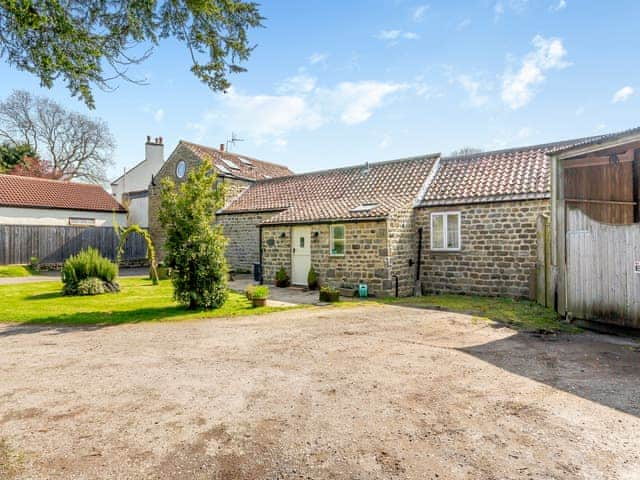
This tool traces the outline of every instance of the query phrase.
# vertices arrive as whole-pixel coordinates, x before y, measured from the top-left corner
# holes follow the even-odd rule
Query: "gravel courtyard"
[[[129,479],[443,479],[453,478],[502,479],[530,478],[539,479],[640,479],[640,351],[632,342],[592,334],[539,336],[515,332],[465,315],[389,306],[373,306],[312,308],[249,318],[126,325],[110,327],[70,328],[0,325],[0,478]]]

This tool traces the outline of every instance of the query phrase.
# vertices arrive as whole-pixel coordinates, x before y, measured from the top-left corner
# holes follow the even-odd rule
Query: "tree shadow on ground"
[[[536,334],[519,332],[514,335],[503,339],[479,345],[456,349],[507,371],[548,385],[552,387],[640,418],[640,346],[631,340],[593,333],[571,334],[564,333],[548,334]]]
[[[60,334],[80,330],[91,331],[117,325],[156,321],[172,320],[181,317],[193,316],[197,318],[198,314],[206,311],[190,310],[180,306],[145,308],[132,310],[107,312],[103,311],[89,312],[79,312],[39,318],[36,320],[6,325],[0,332],[1,337],[49,331],[54,334]],[[212,316],[216,316],[214,312],[208,311]]]

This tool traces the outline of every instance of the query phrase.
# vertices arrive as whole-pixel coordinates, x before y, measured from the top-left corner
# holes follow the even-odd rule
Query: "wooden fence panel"
[[[622,225],[611,225],[598,222],[590,218],[578,209],[569,209],[568,214],[566,247],[567,253],[567,310],[572,318],[599,321],[629,327],[640,328],[640,268],[636,262],[640,262],[640,224]]]
[[[28,264],[31,257],[36,256],[42,264],[48,264],[61,263],[69,257],[88,247],[98,248],[102,255],[112,260],[116,259],[119,239],[112,227],[82,227],[60,226],[18,225],[0,225],[0,264]],[[145,259],[147,252],[146,243],[143,237],[137,234],[127,236],[122,259],[128,261]]]

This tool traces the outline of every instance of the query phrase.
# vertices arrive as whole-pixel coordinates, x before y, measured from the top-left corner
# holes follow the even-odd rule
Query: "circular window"
[[[186,170],[186,165],[184,161],[180,161],[177,165],[176,170],[176,174],[178,178],[183,178],[185,174]]]

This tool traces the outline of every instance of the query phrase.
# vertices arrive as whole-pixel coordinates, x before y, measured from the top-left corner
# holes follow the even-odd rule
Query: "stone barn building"
[[[163,178],[171,178],[177,185],[185,180],[189,171],[200,166],[205,159],[211,161],[219,181],[226,185],[226,205],[246,189],[258,181],[292,174],[291,170],[284,166],[225,151],[223,144],[217,149],[181,140],[177,146],[153,178],[149,187],[149,231],[156,247],[159,260],[163,257],[164,234],[157,215],[160,204],[160,186]],[[236,268],[249,268],[251,262],[242,261],[246,257],[255,257],[254,252],[258,246],[257,229],[244,232],[237,231],[233,225],[229,225],[224,233],[233,236],[241,236],[245,233],[250,239],[246,242],[230,242],[227,251],[229,263]]]
[[[244,232],[258,229],[260,242],[251,261],[262,264],[264,281],[272,284],[277,270],[284,267],[295,285],[306,285],[308,272],[312,265],[318,274],[320,283],[347,289],[355,289],[360,282],[365,282],[373,295],[396,295],[411,295],[414,286],[415,232],[413,209],[437,160],[437,154],[385,162],[368,164],[259,181],[245,191],[218,214],[218,222],[225,226],[225,231],[243,232],[229,237],[230,244],[246,242],[252,240]]]

